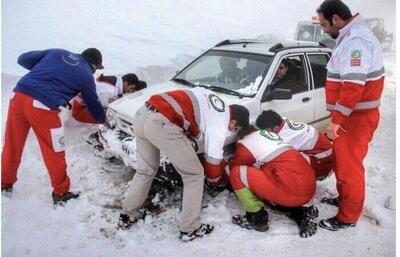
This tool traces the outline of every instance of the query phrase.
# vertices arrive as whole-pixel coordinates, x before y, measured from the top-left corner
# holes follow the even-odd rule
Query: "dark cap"
[[[95,65],[97,69],[104,69],[103,65],[102,64],[102,55],[100,51],[98,49],[94,48],[88,48],[81,53],[81,56],[90,64],[91,64]]]

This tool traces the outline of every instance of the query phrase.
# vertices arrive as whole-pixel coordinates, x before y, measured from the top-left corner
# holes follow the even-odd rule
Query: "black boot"
[[[7,196],[5,197],[11,198],[13,189],[13,185],[9,184],[10,185],[5,185],[5,186],[1,188],[2,195]]]
[[[313,219],[316,219],[318,217],[319,213],[319,211],[317,207],[313,205],[309,206],[303,206],[301,207],[303,211],[303,216],[306,217]]]
[[[145,210],[139,210],[135,216],[134,217],[130,217],[128,214],[122,213],[120,214],[118,223],[118,227],[124,230],[125,230],[129,229],[132,225],[136,223],[140,220],[143,220],[146,216],[147,214]]]
[[[339,199],[338,197],[332,198],[324,197],[323,199],[322,197],[321,203],[324,203],[329,205],[336,206],[338,207],[339,205]]]
[[[243,228],[249,229],[253,229],[260,232],[264,232],[268,230],[269,229],[268,222],[268,217],[269,219],[268,212],[263,208],[256,212],[246,212],[246,215],[236,215],[232,217],[232,223],[238,225]]]
[[[317,223],[311,218],[305,217],[299,222],[298,227],[299,225],[299,234],[302,238],[306,238],[311,236],[315,234],[317,230]]]
[[[67,192],[60,195],[56,194],[53,191],[52,196],[52,198],[55,206],[56,205],[64,205],[67,201],[71,199],[75,199],[79,197],[79,193],[77,193]]]
[[[203,237],[209,234],[214,230],[214,226],[209,224],[201,224],[199,228],[191,232],[180,232],[180,236],[179,237],[182,241],[187,242],[194,240],[196,238]]]
[[[258,231],[263,232],[267,231],[269,229],[268,225],[268,221],[269,217],[268,212],[263,208],[260,209],[260,210],[254,213],[248,212],[246,212],[246,217],[249,223],[252,228]]]
[[[346,223],[339,220],[335,217],[331,217],[333,218],[321,220],[319,223],[319,226],[325,229],[332,231],[337,231],[337,230],[351,227],[355,227],[355,224],[353,223]]]
[[[309,206],[293,207],[289,207],[278,205],[271,205],[270,209],[275,210],[276,210],[282,213],[290,218],[295,220],[296,222],[300,220],[304,217],[308,217],[312,219],[314,219],[318,217],[319,213],[319,211],[317,207],[313,205]]]
[[[315,234],[318,226],[314,219],[318,218],[319,212],[318,208],[312,205],[311,206],[292,207],[290,210],[288,217],[294,220],[297,224],[299,228],[299,234],[302,238],[306,238],[311,236]]]

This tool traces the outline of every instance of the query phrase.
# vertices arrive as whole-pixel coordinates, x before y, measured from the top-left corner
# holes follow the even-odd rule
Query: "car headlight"
[[[117,125],[116,112],[113,110],[109,108],[108,108],[106,113],[106,117],[109,124],[111,128],[113,128]]]

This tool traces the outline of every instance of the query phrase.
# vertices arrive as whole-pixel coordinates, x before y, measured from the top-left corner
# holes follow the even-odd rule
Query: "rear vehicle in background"
[[[294,36],[294,40],[318,42],[323,44],[330,48],[334,48],[335,44],[335,40],[331,38],[328,34],[324,33],[317,17],[313,17],[312,20],[298,22],[296,30]],[[383,51],[390,51],[392,47],[393,39],[393,33],[388,33],[384,28],[384,22],[383,18],[365,18],[364,21],[366,25],[370,28],[381,44]]]

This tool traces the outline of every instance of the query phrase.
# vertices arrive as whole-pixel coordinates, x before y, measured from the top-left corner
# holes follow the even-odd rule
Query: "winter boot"
[[[122,213],[120,214],[118,223],[118,227],[124,230],[125,230],[129,229],[132,225],[136,223],[140,220],[144,220],[147,214],[145,210],[142,209],[137,212],[137,213],[134,217],[130,217],[128,214]]]
[[[313,205],[309,206],[303,206],[301,207],[303,211],[303,217],[307,217],[311,219],[316,219],[318,217],[319,213],[319,211],[317,207]]]
[[[200,238],[205,236],[209,234],[214,230],[214,226],[209,224],[201,224],[199,228],[191,232],[182,232],[181,230],[179,238],[183,241],[186,242],[188,242],[200,237]]]
[[[253,229],[260,232],[264,232],[268,230],[269,229],[268,222],[268,212],[263,208],[262,208],[258,211],[253,213],[251,212],[246,212],[246,215],[236,215],[232,217],[232,223],[238,225],[243,228],[249,229]]]
[[[286,209],[290,210],[287,216],[291,219],[295,221],[299,228],[299,235],[303,238],[309,237],[315,234],[318,226],[314,219],[318,218],[319,212],[318,208],[312,205],[311,206],[291,207]]]
[[[60,195],[53,192],[52,194],[52,198],[54,203],[54,205],[64,205],[67,201],[71,199],[75,199],[79,197],[79,193],[77,193],[67,192]]]
[[[2,195],[3,195],[9,198],[11,198],[13,189],[13,185],[9,184],[7,186],[6,184],[3,188],[3,185],[1,189]]]
[[[333,217],[331,218],[322,220],[319,222],[319,226],[325,229],[332,231],[337,231],[337,230],[351,227],[355,227],[355,224],[353,223],[346,223],[339,220],[335,217]]]
[[[338,207],[339,205],[339,199],[338,197],[332,198],[324,197],[323,199],[322,197],[321,203],[324,203],[329,205],[336,206]]]
[[[298,225],[299,227],[299,233],[300,237],[305,238],[309,237],[315,234],[317,230],[317,224],[313,219],[308,217],[304,217],[299,223]]]

